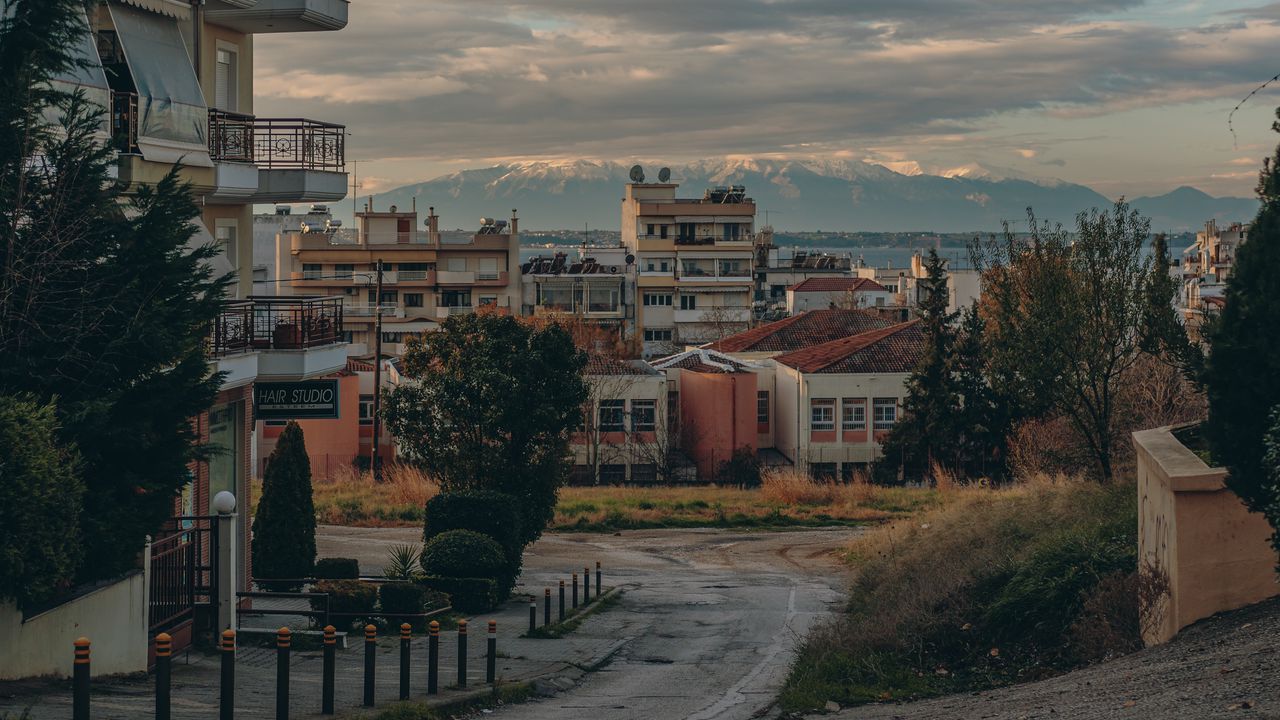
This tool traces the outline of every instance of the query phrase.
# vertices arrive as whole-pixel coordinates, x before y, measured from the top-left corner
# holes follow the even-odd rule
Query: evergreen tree
[[[98,141],[103,109],[54,80],[78,66],[72,51],[87,31],[81,0],[9,0],[0,21],[0,394],[31,394],[44,403],[56,397],[60,440],[80,452],[86,491],[79,524],[86,546],[79,580],[106,578],[133,567],[144,542],[172,513],[174,497],[189,479],[188,464],[202,456],[190,420],[212,404],[220,381],[209,373],[204,353],[205,333],[218,313],[228,278],[213,278],[206,262],[216,254],[214,246],[188,248],[198,208],[175,172],[130,196],[112,176],[113,152]]]
[[[558,489],[567,479],[570,468],[569,433],[581,423],[581,408],[588,394],[582,375],[587,359],[561,325],[553,323],[537,329],[508,316],[487,313],[449,317],[439,331],[410,339],[403,360],[404,374],[413,380],[389,393],[385,405],[388,425],[409,455],[437,478],[446,492],[496,491],[516,497],[523,514],[523,543],[533,542],[552,519]]]
[[[1203,370],[1203,355],[1198,344],[1193,343],[1189,340],[1184,323],[1180,319],[1173,303],[1179,292],[1181,283],[1170,271],[1172,265],[1167,238],[1164,234],[1156,234],[1153,239],[1151,270],[1145,283],[1146,303],[1142,325],[1142,349],[1149,354],[1163,358],[1183,371],[1189,378],[1198,379]]]
[[[932,248],[925,264],[926,276],[919,281],[921,295],[916,312],[925,338],[925,345],[920,361],[907,380],[907,390],[903,405],[903,416],[893,427],[882,449],[888,461],[878,464],[878,475],[884,481],[888,472],[897,473],[899,464],[905,473],[912,475],[931,470],[935,463],[954,468],[957,458],[956,435],[959,398],[955,381],[950,366],[956,313],[949,311],[949,292],[945,262]]]
[[[997,393],[990,382],[985,335],[986,327],[976,301],[962,312],[950,362],[959,402],[956,420],[957,466],[967,477],[984,477],[1000,480],[1006,475],[1007,440],[1012,424],[1012,407],[1009,401]]]
[[[1280,146],[1273,157],[1265,160],[1257,188],[1261,206],[1245,241],[1237,249],[1232,270],[1226,284],[1225,305],[1210,334],[1210,349],[1205,378],[1210,413],[1204,430],[1215,461],[1228,467],[1227,485],[1253,510],[1261,512],[1280,498],[1263,464],[1264,445],[1263,440],[1271,413],[1280,405]],[[1280,133],[1280,121],[1272,125]]]
[[[252,561],[255,577],[292,579],[310,577],[316,557],[316,520],[313,500],[311,471],[302,428],[295,422],[290,421],[280,435],[264,471],[262,494],[253,519]]]

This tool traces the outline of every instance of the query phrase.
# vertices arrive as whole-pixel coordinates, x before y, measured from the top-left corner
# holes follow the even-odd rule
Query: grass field
[[[599,487],[563,487],[551,530],[595,532],[623,529],[702,527],[750,527],[771,528],[845,525],[877,522],[937,506],[943,500],[936,490],[880,487],[858,482],[845,484],[815,482],[796,472],[778,472],[767,477],[764,486],[755,490],[713,486]],[[350,526],[415,526],[423,523],[425,502],[439,491],[438,486],[418,470],[402,466],[388,468],[386,481],[375,484],[367,473],[314,484],[314,502],[320,523]]]

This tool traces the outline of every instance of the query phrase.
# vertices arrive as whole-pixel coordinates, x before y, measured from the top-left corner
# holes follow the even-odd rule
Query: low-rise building
[[[1191,336],[1199,339],[1199,330],[1207,314],[1220,310],[1225,303],[1226,282],[1230,275],[1238,247],[1248,239],[1249,226],[1241,223],[1232,223],[1221,230],[1213,219],[1206,223],[1204,231],[1197,233],[1195,242],[1184,250],[1180,263],[1183,288],[1179,301],[1185,323]]]
[[[786,288],[786,307],[788,315],[795,315],[808,310],[832,308],[863,308],[884,307],[893,303],[895,295],[873,280],[860,277],[813,277]]]
[[[666,376],[641,360],[624,360],[592,354],[589,359],[585,374],[589,394],[583,412],[584,424],[572,437],[574,464],[571,482],[579,485],[671,482],[680,478],[671,477],[679,463],[677,457],[678,436],[668,416],[668,382]]]
[[[768,374],[768,368],[735,359],[717,351],[705,348],[695,348],[654,362],[654,368],[665,371],[672,387],[672,405],[679,407],[680,447],[694,462],[699,479],[710,481],[717,479],[721,465],[740,452],[756,453],[759,448],[759,430],[756,417],[759,380],[759,374]]]

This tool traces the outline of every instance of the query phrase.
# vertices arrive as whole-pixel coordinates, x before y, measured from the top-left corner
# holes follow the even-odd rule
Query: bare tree
[[[629,424],[625,406],[627,393],[636,376],[622,375],[587,375],[587,397],[583,405],[583,427],[581,434],[586,453],[586,464],[591,470],[593,484],[600,484],[602,466],[626,460],[628,440],[630,436]],[[619,402],[615,415],[613,409],[601,405],[607,402]],[[623,438],[621,444],[616,440],[619,435]]]

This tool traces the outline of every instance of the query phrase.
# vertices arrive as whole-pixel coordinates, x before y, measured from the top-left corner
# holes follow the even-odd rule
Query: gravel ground
[[[1238,718],[1280,718],[1280,598],[1215,617],[1183,630],[1172,642],[1047,680],[980,693],[949,696],[920,702],[857,707],[824,717],[850,720],[899,718],[915,720],[968,719],[1017,720],[1043,718],[1101,719]]]

